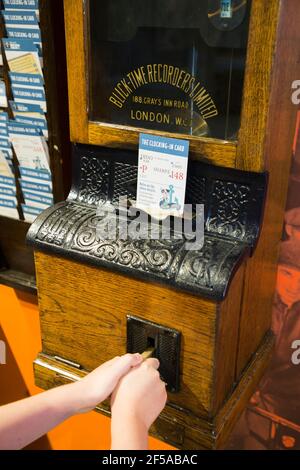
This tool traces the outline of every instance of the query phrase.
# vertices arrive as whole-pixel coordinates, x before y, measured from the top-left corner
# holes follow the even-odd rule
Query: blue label
[[[48,197],[43,195],[35,194],[30,192],[24,191],[23,194],[25,199],[29,201],[32,201],[47,205],[52,205],[53,203],[53,197],[51,196]]]
[[[10,149],[11,147],[11,145],[9,141],[7,140],[9,139],[6,139],[0,138],[0,148]]]
[[[31,86],[36,86],[43,87],[44,83],[43,77],[41,75],[35,74],[18,73],[14,72],[9,72],[9,76],[12,84],[22,85]]]
[[[0,138],[3,137],[8,137],[8,134],[7,127],[1,127],[0,125]]]
[[[0,112],[0,123],[5,122],[3,123],[7,123],[8,119],[8,113],[4,112]]]
[[[46,102],[44,90],[42,89],[26,89],[18,87],[17,86],[12,84],[12,88],[13,94],[15,99],[19,98],[20,99],[27,99],[33,101],[37,101]]]
[[[15,201],[7,199],[0,198],[0,206],[3,207],[11,208],[15,208],[17,207]]]
[[[41,212],[43,212],[44,209],[30,206],[23,204],[22,205],[23,212],[29,214],[38,216]]]
[[[15,186],[15,181],[13,177],[8,177],[1,175],[0,176],[0,184],[4,184],[7,185],[16,187]]]
[[[30,25],[39,26],[38,20],[35,12],[24,12],[24,14],[19,12],[9,12],[2,11],[2,14],[6,24],[19,25],[25,24]]]
[[[41,107],[41,106],[37,104],[25,103],[17,103],[13,101],[9,101],[10,106],[13,112],[16,113],[18,112],[23,113],[35,113],[40,114],[44,116],[44,112]]]
[[[8,130],[9,134],[27,135],[32,136],[37,136],[41,135],[41,133],[40,129],[39,129],[34,126],[27,125],[14,121],[10,120],[8,124]]]
[[[39,183],[24,181],[21,179],[19,179],[21,187],[23,190],[34,191],[45,193],[49,193],[52,194],[51,186],[47,184]]]
[[[40,180],[50,181],[52,180],[51,175],[51,173],[46,170],[38,170],[30,168],[23,167],[19,167],[21,176],[39,179]]]
[[[47,130],[47,124],[46,120],[42,119],[33,118],[20,116],[17,115],[16,117],[16,121],[21,123],[28,124],[33,126],[38,127],[44,130]]]
[[[39,0],[3,0],[4,5],[5,9],[22,9],[27,10],[25,9],[32,10],[37,10],[39,7]]]
[[[8,38],[19,39],[27,39],[32,41],[35,43],[40,43],[41,41],[41,34],[39,29],[18,28],[15,28],[9,27],[7,28],[6,29]]]
[[[0,195],[4,195],[14,197],[16,196],[16,192],[15,188],[11,187],[7,188],[9,187],[4,187],[0,185]]]
[[[142,149],[170,155],[180,156],[186,158],[188,157],[189,151],[189,141],[152,135],[148,134],[140,134],[139,144],[139,148]]]
[[[33,42],[32,40],[28,39],[18,39],[20,40],[14,39],[2,39],[3,45],[6,52],[12,51],[14,52],[18,51],[23,52],[33,52],[37,53],[38,51],[37,47]]]
[[[232,0],[221,0],[221,6],[220,10],[221,12],[220,14],[221,18],[232,18]]]

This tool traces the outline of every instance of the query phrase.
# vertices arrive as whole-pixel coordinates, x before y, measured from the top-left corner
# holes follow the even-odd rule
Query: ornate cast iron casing
[[[133,152],[126,152],[76,145],[74,149],[74,158],[73,187],[66,201],[58,204],[43,212],[32,226],[28,234],[28,240],[36,249],[95,266],[104,267],[148,280],[161,282],[179,289],[191,292],[203,297],[219,301],[225,298],[231,280],[239,265],[254,249],[259,233],[266,189],[266,174],[259,174],[217,167],[194,161],[190,162],[187,181],[186,204],[204,204],[204,245],[198,250],[188,250],[186,246],[187,238],[182,234],[178,237],[174,228],[170,239],[150,239],[150,231],[148,223],[140,229],[148,239],[133,238],[109,240],[101,235],[97,229],[107,214],[104,209],[108,202],[118,211],[120,199],[135,200],[137,181],[137,154]],[[125,210],[117,213],[118,222],[126,216],[128,224],[133,220],[129,211]],[[158,233],[160,225],[157,221],[155,229]],[[174,221],[170,219],[171,228]]]

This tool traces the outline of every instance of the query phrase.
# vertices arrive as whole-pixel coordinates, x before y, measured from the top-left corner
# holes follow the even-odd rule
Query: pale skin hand
[[[134,367],[142,363],[142,356],[138,354],[126,354],[126,355],[112,359],[99,367],[79,381],[68,385],[64,385],[32,397],[10,404],[0,407],[0,449],[20,449],[34,441],[74,414],[81,413],[91,410],[98,404],[109,396],[117,385],[120,379]]]
[[[167,401],[166,385],[160,378],[157,370],[159,366],[159,360],[152,358],[146,360],[140,365],[131,369],[120,381],[112,396],[111,401],[112,420],[111,427],[112,443],[111,450],[143,450],[148,448],[148,432],[151,425],[155,420],[163,409]]]

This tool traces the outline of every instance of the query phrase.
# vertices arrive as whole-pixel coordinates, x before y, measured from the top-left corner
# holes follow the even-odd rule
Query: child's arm
[[[91,410],[110,395],[121,378],[133,367],[142,362],[142,357],[138,354],[127,354],[123,356],[115,358],[103,364],[78,382],[62,386],[17,402],[0,407],[0,449],[20,449],[42,436],[57,425],[69,417],[75,414],[85,412]]]
[[[114,450],[140,450],[148,448],[148,432],[150,427],[165,406],[167,397],[166,389],[166,385],[160,378],[158,371],[159,363],[157,359],[153,358],[146,360],[138,367],[133,368],[128,374],[121,379],[112,396],[111,402],[112,420],[111,426],[112,444],[111,448]]]

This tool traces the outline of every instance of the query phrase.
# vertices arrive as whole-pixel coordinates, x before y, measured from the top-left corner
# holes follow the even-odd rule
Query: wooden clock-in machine
[[[73,186],[67,200],[52,207],[39,216],[29,231],[28,240],[34,246],[43,348],[34,363],[35,383],[45,389],[75,380],[112,357],[127,352],[141,352],[151,346],[161,363],[160,373],[168,385],[168,404],[151,430],[152,434],[182,449],[221,448],[261,377],[272,353],[273,337],[270,330],[272,300],[275,284],[278,246],[281,235],[296,111],[291,99],[291,83],[297,78],[300,9],[297,0],[163,0],[149,2],[141,9],[138,1],[64,0],[67,48],[70,122],[73,147]],[[122,211],[117,208],[119,198],[135,201],[138,173],[138,142],[140,132],[189,140],[190,150],[185,203],[204,204],[204,246],[188,252],[183,239],[102,239],[97,228],[103,214],[98,208],[115,207],[118,221],[128,216],[130,209],[125,203]],[[109,414],[109,403],[102,403],[96,409]]]

